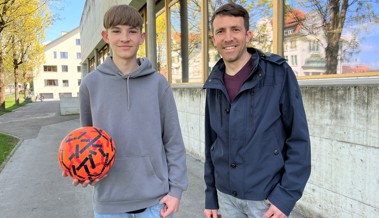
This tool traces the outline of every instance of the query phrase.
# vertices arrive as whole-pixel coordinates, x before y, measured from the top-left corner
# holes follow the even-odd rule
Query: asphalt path
[[[47,101],[31,103],[12,112],[0,116],[0,131],[17,137],[21,140],[6,162],[0,168],[0,218],[92,218],[93,214],[91,198],[92,194],[92,187],[85,188],[72,186],[70,179],[61,177],[61,171],[57,159],[57,155],[60,142],[70,131],[79,127],[79,115],[61,116],[59,112],[59,101]],[[179,212],[175,214],[176,218],[203,218],[204,198],[203,163],[187,154],[187,162],[189,185],[188,190],[183,193]],[[294,212],[291,218],[303,218],[298,213]]]
[[[21,140],[6,163],[0,169],[0,218],[92,218],[93,214],[91,198],[92,194],[92,187],[83,188],[72,186],[69,179],[61,177],[61,171],[57,159],[58,148],[61,140],[72,130],[80,126],[79,115],[61,116],[59,112],[59,101],[46,101],[31,103],[12,112],[0,116],[0,131],[17,137]],[[204,194],[203,173],[203,167],[202,162],[187,155],[187,160],[189,183],[189,189],[183,193],[180,210],[174,217],[181,218],[188,218],[203,217]]]

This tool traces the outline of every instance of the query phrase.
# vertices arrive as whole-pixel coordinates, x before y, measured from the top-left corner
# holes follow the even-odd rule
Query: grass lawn
[[[15,104],[15,98],[14,94],[10,94],[12,95],[6,95],[5,102],[5,112],[4,110],[0,110],[0,116],[8,112],[10,112],[15,109],[25,105],[28,103],[32,102],[30,101],[25,101],[23,97],[20,96],[20,104],[18,105]]]
[[[0,165],[1,165],[15,146],[18,142],[19,141],[18,139],[8,135],[1,133],[0,134]],[[18,105],[15,104],[14,95],[6,95],[5,104],[5,110],[0,110],[0,116],[22,106],[26,105],[26,104],[32,102],[30,101],[25,101],[24,98],[20,97],[20,104]]]
[[[18,142],[20,140],[16,138],[11,136],[0,133],[0,165],[2,164],[12,150]]]

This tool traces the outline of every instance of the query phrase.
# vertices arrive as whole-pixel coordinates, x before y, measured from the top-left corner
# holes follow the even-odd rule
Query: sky
[[[84,6],[86,0],[62,0],[53,8],[51,8],[52,11],[58,18],[52,25],[50,28],[46,29],[45,34],[46,37],[45,42],[49,42],[54,40],[60,37],[62,32],[68,32],[79,26],[82,13]],[[369,66],[372,68],[379,69],[379,59],[377,53],[379,50],[379,43],[376,42],[379,40],[379,25],[375,25],[371,30],[365,33],[365,39],[361,41],[361,45],[362,51],[358,54],[353,57],[350,63],[354,65],[359,64],[364,64]]]
[[[51,26],[51,27],[45,30],[45,37],[46,37],[45,41],[48,42],[53,41],[61,36],[61,32],[68,32],[74,29],[80,25],[80,21],[84,6],[86,0],[62,0],[51,8],[52,13],[58,17]]]

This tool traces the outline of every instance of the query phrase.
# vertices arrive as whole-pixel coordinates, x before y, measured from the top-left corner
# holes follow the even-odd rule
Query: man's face
[[[104,41],[109,44],[111,48],[113,53],[113,57],[126,60],[131,60],[135,59],[139,46],[143,43],[145,38],[145,34],[138,28],[125,25],[117,25],[106,30],[102,32],[102,36]]]
[[[230,63],[238,61],[247,51],[247,43],[251,40],[252,34],[251,32],[246,30],[244,26],[244,21],[243,17],[238,17],[226,15],[217,15],[213,22],[213,33],[212,40],[213,44],[226,63],[230,61]]]

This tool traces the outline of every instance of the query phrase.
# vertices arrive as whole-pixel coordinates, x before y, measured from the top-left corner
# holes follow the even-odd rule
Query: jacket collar
[[[220,85],[225,86],[223,85],[224,83],[223,78],[225,71],[225,64],[223,59],[221,58],[215,65],[212,70],[211,73],[208,78],[203,87],[204,88],[220,88]],[[264,73],[263,71],[258,75],[256,75],[257,70],[259,66],[259,62],[261,57],[263,53],[257,49],[253,48],[247,48],[247,51],[252,55],[250,61],[253,62],[252,65],[252,71],[249,78],[250,78],[246,83],[250,83],[251,80],[255,80],[256,79],[251,79],[253,76],[253,78],[258,77],[262,78]]]

